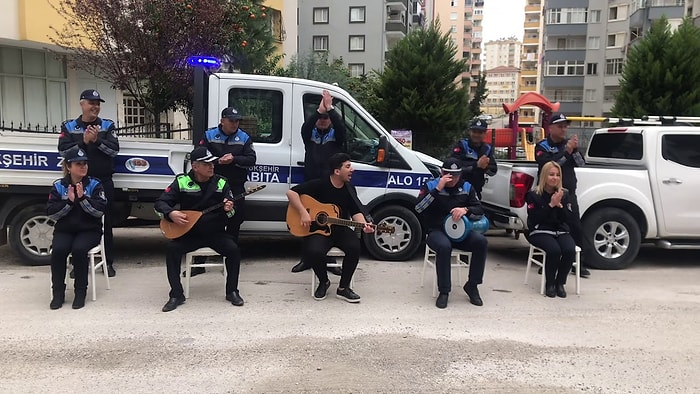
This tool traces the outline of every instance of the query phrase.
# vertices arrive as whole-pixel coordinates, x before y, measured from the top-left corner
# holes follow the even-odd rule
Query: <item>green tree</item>
[[[68,21],[63,28],[53,27],[57,37],[52,41],[70,52],[69,61],[71,65],[111,82],[115,88],[128,92],[158,121],[161,113],[181,105],[186,108],[192,106],[192,68],[186,65],[186,57],[193,55],[205,55],[238,61],[244,57],[251,70],[255,68],[252,53],[259,48],[256,44],[247,45],[252,30],[257,40],[262,39],[261,26],[269,26],[269,21],[263,16],[262,0],[244,0],[235,2],[227,0],[152,0],[144,1],[122,0],[63,0],[53,7]],[[237,52],[230,48],[243,48]],[[262,51],[267,51],[267,46],[262,46]]]
[[[276,70],[276,75],[290,77],[307,79],[332,84],[337,84],[341,87],[346,88],[350,83],[351,76],[349,71],[342,58],[331,58],[328,52],[314,52],[301,56],[294,56],[287,67]]]
[[[409,129],[413,131],[413,142],[414,148],[439,157],[446,155],[450,147],[466,127],[470,118],[468,88],[459,84],[461,75],[467,68],[465,60],[454,60],[458,48],[451,42],[449,34],[440,34],[439,22],[433,22],[426,30],[418,29],[411,32],[389,51],[383,73],[379,73],[379,83],[376,91],[378,99],[376,115],[379,121],[389,129]]]
[[[485,72],[481,72],[477,77],[476,81],[476,85],[473,91],[473,96],[469,104],[469,111],[472,116],[477,116],[482,114],[481,107],[484,101],[488,96],[488,90],[486,87],[486,76]]]
[[[630,50],[622,71],[620,86],[612,112],[615,116],[638,118],[645,115],[669,115],[700,116],[700,57],[696,56],[700,48],[700,29],[692,24],[691,20],[686,18],[676,31],[672,33],[665,17],[654,23],[648,33],[636,44]]]

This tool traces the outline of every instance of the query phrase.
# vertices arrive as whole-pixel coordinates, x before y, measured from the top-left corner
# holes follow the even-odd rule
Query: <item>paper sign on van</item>
[[[149,163],[146,159],[135,157],[137,158],[131,158],[125,161],[125,166],[127,170],[132,172],[139,173],[147,171],[150,167]]]

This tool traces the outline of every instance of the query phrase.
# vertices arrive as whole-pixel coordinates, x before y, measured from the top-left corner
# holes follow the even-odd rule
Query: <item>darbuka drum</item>
[[[447,215],[444,220],[443,227],[445,233],[451,241],[456,242],[464,241],[468,235],[470,231],[475,231],[484,234],[489,228],[489,222],[485,215],[478,220],[472,221],[468,220],[466,216],[464,216],[457,221],[453,220],[451,215]]]

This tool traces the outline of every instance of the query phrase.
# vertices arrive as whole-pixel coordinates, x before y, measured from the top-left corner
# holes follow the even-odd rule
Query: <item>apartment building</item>
[[[328,52],[330,58],[342,58],[353,76],[359,76],[368,73],[372,70],[383,70],[387,52],[413,29],[423,25],[422,10],[423,0],[388,0],[382,1],[372,0],[356,1],[349,3],[330,0],[298,0],[297,23],[298,32],[297,43],[297,52],[302,56],[312,53]]]
[[[499,66],[494,68],[486,70],[486,87],[488,90],[488,96],[481,107],[484,113],[488,114],[497,115],[503,114],[502,103],[513,103],[518,97],[518,88],[520,69],[516,67],[508,66]]]
[[[700,0],[686,0],[686,15],[692,18],[695,26],[700,26]]]
[[[560,111],[572,115],[607,116],[614,104],[614,98],[619,89],[619,80],[629,47],[646,32],[654,21],[665,15],[672,25],[678,25],[686,11],[684,0],[579,0],[551,0],[546,2],[544,13],[544,55],[543,59],[541,93],[552,101],[560,101]]]
[[[497,39],[484,43],[484,68],[487,70],[493,69],[497,67],[502,66],[519,68],[521,60],[522,43],[515,37]]]
[[[462,77],[462,81],[469,81],[470,88],[474,88],[476,84],[476,78],[482,70],[482,63],[481,58],[482,50],[483,18],[484,0],[426,0],[426,14],[429,20],[439,20],[443,34],[449,33],[452,41],[458,49],[455,59],[465,59],[468,67]]]
[[[70,68],[67,61],[68,53],[51,42],[55,35],[53,27],[60,31],[66,22],[54,9],[51,4],[60,4],[61,0],[2,0],[3,11],[0,15],[0,128],[51,130],[57,129],[63,120],[77,116],[80,112],[79,99],[80,92],[86,89],[97,89],[106,101],[101,107],[101,116],[115,120],[121,126],[126,126],[146,123],[145,114],[134,98],[111,88],[111,83],[80,70]],[[285,37],[296,34],[296,27],[293,23],[285,28],[284,20],[294,21],[295,0],[267,0],[268,14],[272,15],[273,31],[278,31],[280,51],[295,50],[293,46],[285,48]],[[164,116],[172,124],[187,124],[185,116],[176,112]],[[287,19],[283,6],[293,15]]]
[[[543,15],[544,0],[526,0],[524,11],[525,15],[523,28],[524,28],[523,40],[521,52],[520,71],[520,75],[518,91],[519,95],[529,92],[541,92],[541,60],[543,56],[543,34],[541,34],[544,28],[542,13]],[[539,118],[539,108],[532,106],[523,106],[519,111],[519,121],[523,124],[535,124]]]

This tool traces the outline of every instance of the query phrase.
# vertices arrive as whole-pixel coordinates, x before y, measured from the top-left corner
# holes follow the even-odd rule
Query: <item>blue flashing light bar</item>
[[[189,56],[187,60],[188,65],[195,67],[220,67],[221,63],[218,59],[214,57],[204,56]]]

